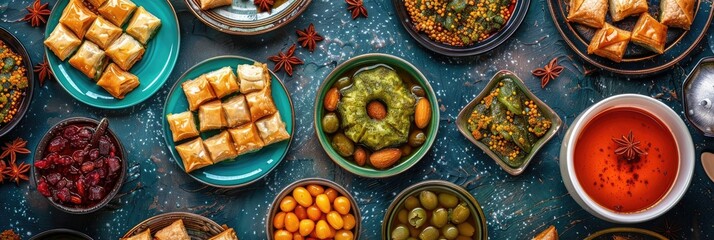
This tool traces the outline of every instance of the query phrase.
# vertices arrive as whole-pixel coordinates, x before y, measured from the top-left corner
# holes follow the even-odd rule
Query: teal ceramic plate
[[[378,53],[371,53],[362,55],[352,58],[336,67],[325,79],[318,90],[315,103],[314,114],[314,125],[320,144],[333,161],[345,170],[364,177],[375,178],[381,178],[393,176],[403,172],[409,169],[422,159],[427,153],[435,141],[439,126],[440,112],[438,108],[436,95],[425,76],[412,64],[400,58],[390,55]],[[322,118],[326,113],[324,106],[324,98],[330,88],[344,75],[352,76],[351,72],[353,72],[364,67],[374,66],[375,65],[382,64],[394,69],[402,76],[406,75],[423,88],[427,98],[430,102],[431,114],[431,118],[430,122],[423,130],[427,137],[425,141],[421,146],[411,149],[411,153],[406,159],[402,159],[389,168],[381,170],[373,168],[368,165],[360,166],[353,161],[351,157],[348,159],[338,154],[331,144],[330,136],[323,131],[322,126]]]
[[[211,186],[225,188],[233,188],[245,186],[262,178],[275,168],[287,154],[292,140],[294,130],[294,112],[290,95],[280,79],[271,72],[272,80],[272,94],[275,104],[290,135],[290,139],[269,145],[256,152],[238,156],[237,158],[223,161],[214,165],[205,167],[191,172],[189,175],[198,181]],[[235,70],[236,66],[242,64],[253,64],[255,60],[237,56],[220,56],[208,59],[194,66],[183,74],[173,87],[167,98],[163,111],[163,130],[166,143],[174,159],[181,169],[185,169],[180,157],[175,149],[171,131],[165,119],[166,114],[188,111],[188,103],[185,95],[181,88],[181,83],[222,67],[230,66]],[[219,132],[214,131],[206,133],[201,133],[201,137],[205,139]]]
[[[178,20],[173,7],[168,0],[155,0],[143,1],[134,1],[137,5],[142,6],[162,21],[162,25],[156,34],[147,44],[145,53],[142,59],[135,64],[130,71],[140,79],[140,85],[123,99],[116,99],[81,72],[70,65],[67,60],[63,62],[45,47],[49,65],[60,85],[72,96],[76,99],[91,106],[106,109],[117,109],[132,106],[142,102],[150,97],[161,88],[168,78],[175,65],[178,56],[180,41],[180,34]],[[54,6],[45,30],[45,36],[49,36],[52,31],[57,26],[63,10],[70,0],[59,0]]]

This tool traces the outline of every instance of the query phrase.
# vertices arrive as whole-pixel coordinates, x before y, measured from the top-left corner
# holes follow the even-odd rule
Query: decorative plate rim
[[[196,0],[184,0],[190,12],[199,20],[206,25],[220,32],[238,36],[250,36],[263,34],[283,27],[298,18],[302,13],[306,11],[312,0],[297,0],[294,9],[288,9],[279,15],[273,16],[271,21],[266,22],[266,26],[270,24],[275,24],[271,27],[270,27],[256,31],[234,31],[223,28],[223,27],[210,22],[203,17],[199,12],[204,11],[199,9],[194,9],[194,8],[191,2]],[[259,27],[247,27],[244,29],[259,29]],[[271,20],[269,18],[264,21]],[[290,14],[294,12],[291,16]],[[205,10],[210,11],[212,10]]]

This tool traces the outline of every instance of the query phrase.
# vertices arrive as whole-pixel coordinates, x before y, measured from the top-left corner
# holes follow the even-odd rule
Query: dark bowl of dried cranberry
[[[38,191],[44,196],[57,208],[63,211],[74,214],[84,214],[96,211],[109,203],[119,190],[125,177],[127,167],[125,159],[125,151],[116,135],[108,127],[93,143],[92,138],[99,121],[90,118],[80,117],[66,119],[58,123],[49,130],[40,141],[35,152],[33,167],[33,175]]]
[[[32,240],[93,240],[92,238],[85,234],[81,232],[75,230],[67,229],[53,229],[41,233],[34,236],[29,239]]]

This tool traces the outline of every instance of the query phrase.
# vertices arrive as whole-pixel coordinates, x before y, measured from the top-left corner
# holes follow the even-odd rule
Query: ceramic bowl
[[[618,227],[616,228],[611,228],[599,231],[585,238],[584,240],[600,240],[623,239],[632,239],[655,240],[667,240],[669,239],[655,232],[648,230],[636,228],[624,227]]]
[[[6,43],[7,46],[17,54],[23,58],[23,64],[27,72],[28,87],[25,91],[25,94],[22,101],[18,107],[16,115],[7,123],[3,124],[0,128],[0,137],[1,137],[13,130],[23,118],[29,107],[32,100],[33,93],[33,89],[35,85],[35,75],[33,72],[33,66],[30,58],[26,50],[22,44],[17,38],[4,28],[0,27],[0,40]]]
[[[67,229],[54,229],[45,231],[30,238],[30,240],[56,240],[60,239],[65,240],[93,240],[92,238],[85,234],[78,231]]]
[[[467,202],[471,211],[471,217],[477,225],[473,227],[477,229],[479,234],[475,234],[471,239],[478,240],[484,240],[488,239],[487,226],[487,222],[483,211],[477,200],[466,190],[460,186],[450,182],[441,180],[428,180],[413,185],[407,188],[398,194],[387,209],[382,225],[382,239],[391,239],[392,224],[397,217],[399,209],[401,209],[407,197],[417,195],[424,190],[428,190],[438,194],[439,193],[449,193],[457,196],[462,201]]]
[[[425,76],[412,64],[400,58],[391,55],[376,53],[372,53],[362,55],[352,58],[336,67],[325,79],[322,83],[317,93],[314,111],[314,129],[321,145],[331,159],[338,165],[344,169],[357,175],[372,178],[382,178],[396,175],[405,171],[413,166],[425,156],[435,141],[439,126],[440,112],[436,95]],[[427,136],[427,140],[419,147],[414,149],[410,157],[397,163],[393,166],[387,169],[380,170],[367,166],[359,166],[355,162],[345,158],[338,154],[332,146],[330,141],[322,128],[322,117],[326,111],[323,106],[325,96],[328,91],[339,78],[349,72],[360,68],[378,64],[384,64],[395,69],[400,70],[410,75],[413,80],[424,88],[426,96],[430,103],[431,111],[431,121],[427,127],[423,129]]]
[[[502,70],[495,74],[479,95],[465,106],[459,114],[456,120],[457,127],[461,133],[475,145],[480,148],[488,155],[505,171],[514,176],[522,174],[536,154],[558,131],[562,125],[562,121],[555,111],[554,111],[531,92],[522,80],[512,72],[507,70]],[[503,78],[510,78],[529,99],[534,101],[540,110],[544,117],[550,120],[552,124],[550,129],[541,137],[533,145],[531,152],[527,155],[523,163],[518,167],[512,167],[507,164],[494,152],[485,144],[475,139],[468,128],[469,124],[468,121],[474,109],[497,85]]]
[[[126,152],[120,140],[114,132],[107,126],[106,132],[118,145],[120,155],[118,157],[122,160],[122,164],[120,174],[114,187],[101,202],[94,206],[89,208],[71,208],[55,202],[50,198],[46,198],[54,207],[65,212],[73,214],[86,214],[94,212],[100,209],[109,203],[120,190],[126,176],[127,166]],[[48,130],[38,144],[34,152],[32,167],[32,173],[35,184],[36,187],[40,178],[38,175],[38,169],[34,166],[34,162],[41,160],[44,157],[47,145],[51,142],[53,135],[62,128],[71,124],[85,124],[91,127],[95,127],[100,123],[97,120],[85,117],[72,117],[59,122]]]
[[[694,146],[689,131],[680,117],[670,107],[655,99],[647,96],[636,94],[623,94],[610,97],[597,103],[584,111],[573,121],[563,140],[560,153],[560,169],[563,181],[569,193],[580,206],[598,218],[616,223],[638,223],[653,219],[663,214],[676,205],[679,200],[683,197],[692,179],[695,163]],[[612,108],[624,106],[637,108],[647,111],[652,115],[658,117],[672,132],[679,151],[679,170],[670,191],[655,205],[642,211],[633,213],[617,213],[600,205],[587,195],[575,174],[574,161],[575,144],[579,136],[589,122],[601,113]]]
[[[174,222],[180,219],[183,221],[189,235],[194,239],[207,239],[219,234],[224,231],[224,228],[220,225],[212,220],[196,214],[185,212],[172,212],[155,216],[147,219],[138,224],[124,234],[123,238],[127,238],[143,232],[147,229],[151,229],[154,232],[162,229],[170,225]]]
[[[354,197],[344,188],[333,181],[321,178],[305,178],[297,181],[287,186],[277,195],[270,206],[266,220],[266,239],[270,240],[274,240],[274,230],[273,223],[275,215],[281,211],[279,206],[282,199],[287,196],[292,194],[293,190],[298,187],[304,187],[311,184],[314,184],[322,186],[326,189],[331,188],[337,191],[342,196],[348,198],[351,204],[351,212],[355,218],[356,223],[353,229],[351,229],[354,235],[354,239],[360,239],[361,216],[359,208]]]

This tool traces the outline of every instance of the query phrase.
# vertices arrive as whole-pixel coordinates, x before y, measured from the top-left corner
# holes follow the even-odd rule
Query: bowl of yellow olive
[[[390,205],[383,220],[382,229],[382,239],[401,240],[419,239],[423,240],[456,239],[468,239],[483,240],[487,239],[487,225],[484,213],[476,199],[467,191],[463,188],[450,182],[439,180],[428,180],[411,186],[401,192]]]
[[[361,214],[355,200],[348,191],[333,181],[320,178],[307,178],[295,182],[284,188],[276,197],[272,204],[267,217],[266,228],[267,240],[320,239],[349,240],[359,239]]]

